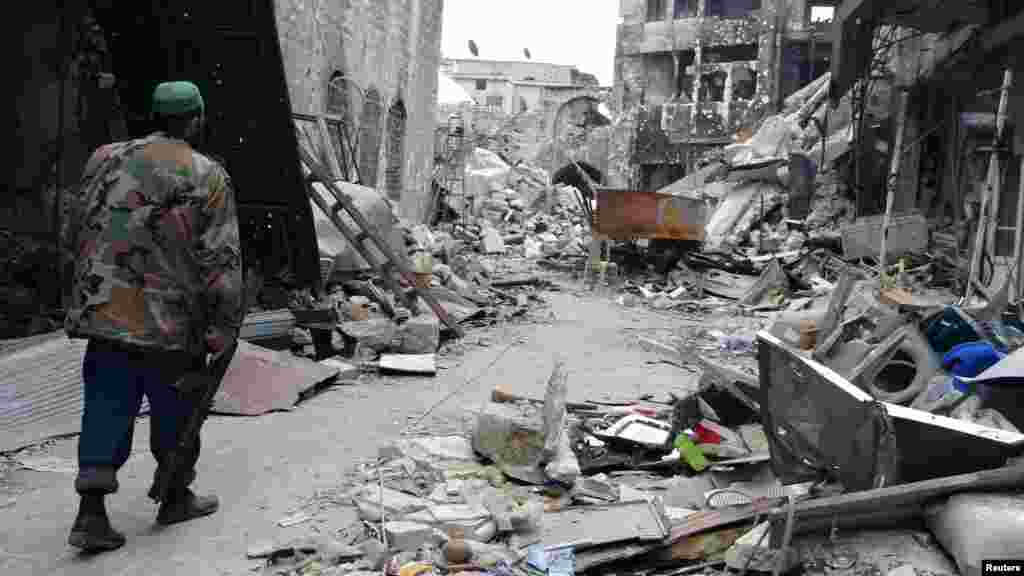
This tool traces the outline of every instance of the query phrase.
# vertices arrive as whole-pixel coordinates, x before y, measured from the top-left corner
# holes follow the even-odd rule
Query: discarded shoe
[[[190,490],[186,489],[183,493],[171,497],[160,506],[157,517],[157,523],[161,525],[171,525],[210,515],[216,512],[219,507],[219,501],[216,496],[198,496]]]

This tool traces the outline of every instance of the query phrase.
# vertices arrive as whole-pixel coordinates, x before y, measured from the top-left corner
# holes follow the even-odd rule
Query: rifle
[[[166,461],[158,464],[157,476],[149,496],[157,502],[165,502],[173,480],[177,475],[183,457],[190,452],[208,415],[214,399],[238,346],[237,335],[232,341],[199,370],[187,373],[180,384],[182,390],[198,390],[198,402],[180,434],[177,446],[166,457]]]

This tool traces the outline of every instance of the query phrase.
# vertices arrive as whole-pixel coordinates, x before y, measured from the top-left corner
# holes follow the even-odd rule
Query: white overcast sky
[[[442,54],[449,58],[471,58],[467,42],[472,39],[478,46],[481,59],[524,60],[523,49],[529,48],[533,60],[548,63],[576,65],[581,71],[595,74],[603,86],[612,85],[619,0],[473,0],[444,0]]]

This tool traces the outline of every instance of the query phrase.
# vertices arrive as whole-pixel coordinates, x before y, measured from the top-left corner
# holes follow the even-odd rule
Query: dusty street
[[[544,294],[547,304],[533,313],[540,321],[470,330],[464,341],[438,360],[444,368],[436,378],[368,378],[355,385],[331,388],[290,411],[255,418],[213,417],[204,429],[198,488],[218,494],[222,508],[216,516],[161,530],[154,527],[155,506],[144,496],[155,465],[148,451],[148,423],[144,417],[137,424],[133,456],[120,474],[121,492],[108,500],[112,522],[129,536],[129,545],[118,551],[93,558],[81,557],[64,543],[78,501],[72,489],[73,474],[13,471],[0,493],[0,522],[5,528],[0,539],[0,573],[100,575],[244,574],[256,564],[245,557],[247,546],[254,541],[283,539],[317,531],[335,531],[355,519],[354,509],[332,502],[351,467],[361,459],[375,457],[378,446],[393,438],[446,396],[453,395],[415,428],[435,434],[465,430],[467,412],[482,403],[496,384],[506,385],[525,395],[542,397],[555,352],[563,354],[569,364],[569,400],[621,398],[688,390],[696,384],[696,374],[662,362],[636,345],[638,335],[668,339],[688,322],[639,308],[626,308],[603,296],[579,294],[568,284],[564,290]],[[74,468],[75,439],[55,441],[47,450]],[[279,521],[301,510],[315,513],[313,520],[287,528],[278,527]]]

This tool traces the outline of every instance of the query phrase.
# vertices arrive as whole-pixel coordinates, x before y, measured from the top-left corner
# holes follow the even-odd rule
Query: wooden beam
[[[911,483],[812,500],[798,504],[795,517],[796,533],[805,533],[832,526],[834,521],[843,529],[859,528],[862,523],[879,524],[916,516],[928,501],[966,491],[989,491],[1012,490],[1024,484],[1024,464],[1018,464],[1014,466]]]

